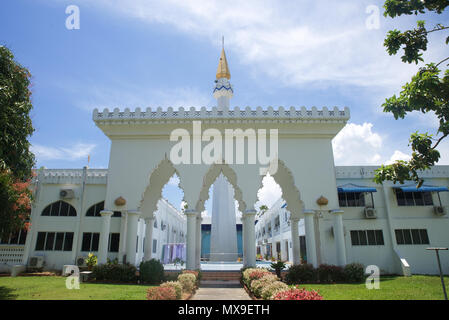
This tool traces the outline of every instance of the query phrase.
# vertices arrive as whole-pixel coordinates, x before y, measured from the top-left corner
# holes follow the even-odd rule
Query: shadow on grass
[[[0,286],[0,300],[14,300],[19,296],[15,294],[14,293],[15,289],[7,288],[9,287]]]

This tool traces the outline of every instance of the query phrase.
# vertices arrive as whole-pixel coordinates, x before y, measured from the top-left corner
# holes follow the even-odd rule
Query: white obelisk
[[[236,261],[238,256],[235,207],[234,196],[234,189],[224,176],[220,173],[213,186],[213,198],[211,232],[210,261]],[[233,89],[229,82],[230,74],[224,49],[223,47],[221,54],[216,76],[216,83],[213,94],[217,101],[217,109],[221,111],[229,109],[229,102],[233,95]]]

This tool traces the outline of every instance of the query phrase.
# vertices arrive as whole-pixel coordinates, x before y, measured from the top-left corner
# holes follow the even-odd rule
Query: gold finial
[[[216,79],[225,78],[230,79],[231,76],[230,73],[226,57],[224,49],[224,35],[222,38],[222,49],[220,58],[218,66],[216,75]]]

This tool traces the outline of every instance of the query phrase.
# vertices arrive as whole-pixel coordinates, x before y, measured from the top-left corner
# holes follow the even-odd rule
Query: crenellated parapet
[[[85,178],[86,184],[106,184],[107,180],[108,169],[86,169],[85,171],[86,173],[84,177],[84,169],[40,169],[36,171],[36,177],[40,183],[49,184],[81,184]]]
[[[170,123],[188,122],[194,120],[226,120],[238,122],[244,120],[259,120],[263,122],[312,123],[328,122],[345,123],[349,120],[350,116],[349,108],[345,107],[342,111],[337,107],[330,109],[324,106],[321,110],[315,107],[308,109],[304,107],[298,108],[293,107],[285,108],[281,106],[277,110],[269,106],[266,110],[259,106],[255,109],[248,107],[241,109],[239,106],[232,109],[219,110],[216,106],[209,110],[204,107],[198,110],[195,108],[185,109],[181,106],[177,111],[170,107],[164,111],[160,106],[155,110],[148,108],[144,111],[137,107],[134,112],[127,108],[123,111],[116,108],[112,111],[106,108],[101,112],[96,109],[93,112],[93,119],[97,124],[104,123],[149,123],[154,122],[159,123],[163,122]]]

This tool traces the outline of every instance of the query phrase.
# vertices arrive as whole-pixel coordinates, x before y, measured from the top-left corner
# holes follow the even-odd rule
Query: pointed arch
[[[143,217],[152,216],[155,211],[157,211],[157,205],[158,201],[162,198],[162,192],[163,188],[175,173],[181,181],[181,177],[179,173],[175,168],[171,161],[167,159],[163,159],[157,166],[149,175],[149,182],[144,192],[143,192],[139,207]],[[178,187],[184,192],[179,182]]]
[[[209,190],[211,186],[215,181],[221,172],[225,176],[229,183],[233,186],[234,190],[234,197],[238,202],[240,211],[243,212],[246,210],[246,205],[243,200],[242,192],[237,182],[237,176],[233,169],[226,164],[212,164],[209,168],[203,178],[203,183],[199,197],[195,207],[196,211],[200,212],[204,211],[205,207],[205,203],[209,198]]]
[[[282,197],[286,202],[290,212],[293,213],[302,214],[303,208],[304,205],[299,191],[295,183],[293,175],[290,170],[283,161],[279,159],[277,171],[272,176],[276,183],[280,186],[282,193]],[[261,186],[263,185],[262,182],[263,176],[261,182]]]

